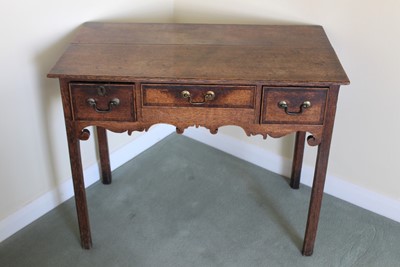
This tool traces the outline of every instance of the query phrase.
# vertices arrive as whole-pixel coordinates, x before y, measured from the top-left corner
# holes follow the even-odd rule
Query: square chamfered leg
[[[112,180],[111,169],[110,165],[109,152],[107,136],[106,129],[102,127],[97,126],[96,128],[97,132],[97,137],[98,149],[100,158],[101,172],[101,179],[103,184],[111,184]]]
[[[326,175],[328,159],[329,151],[329,141],[325,140],[326,142],[319,145],[313,184],[312,189],[310,202],[306,229],[302,253],[303,255],[308,256],[312,255],[317,232],[318,224],[322,201],[324,187]]]
[[[294,189],[298,189],[300,184],[301,173],[303,160],[304,151],[305,143],[305,137],[306,133],[301,131],[300,131],[296,133],[295,146],[292,164],[292,169],[290,183],[290,187]]]
[[[325,182],[327,170],[330,148],[333,128],[337,101],[339,90],[339,86],[331,86],[328,97],[328,107],[325,120],[323,133],[321,142],[318,147],[318,151],[314,174],[314,178],[312,188],[309,207],[308,216],[305,234],[302,252],[303,255],[308,256],[312,255],[316,238],[319,219]]]
[[[79,228],[82,248],[89,249],[92,247],[92,244],[90,226],[87,203],[86,196],[83,173],[81,159],[80,144],[78,139],[75,134],[75,129],[72,123],[67,123],[67,133],[69,152],[74,192]]]
[[[90,227],[84,180],[81,157],[80,144],[80,140],[76,133],[76,126],[74,122],[71,105],[70,106],[69,82],[68,80],[60,79],[60,85],[65,121],[69,153],[75,201],[80,235],[81,244],[83,248],[88,249],[92,248],[92,243]]]

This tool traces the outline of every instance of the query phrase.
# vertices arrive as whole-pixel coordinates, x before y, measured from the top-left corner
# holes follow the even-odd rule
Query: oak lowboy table
[[[82,25],[63,55],[49,73],[47,77],[59,79],[66,126],[76,205],[82,246],[88,250],[92,245],[80,151],[80,140],[87,140],[90,134],[86,127],[95,125],[97,132],[103,184],[111,184],[111,176],[106,129],[117,132],[145,131],[154,124],[165,123],[174,125],[179,134],[190,126],[204,126],[214,135],[220,127],[226,125],[240,126],[247,134],[278,137],[296,133],[296,138],[290,186],[295,189],[299,187],[305,141],[312,146],[319,146],[303,247],[303,255],[312,255],[320,211],[338,95],[340,85],[350,84],[348,79],[321,26],[218,25],[172,24],[96,23],[92,22]]]

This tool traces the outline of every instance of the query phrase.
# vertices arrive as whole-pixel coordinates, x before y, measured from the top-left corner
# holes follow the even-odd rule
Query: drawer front
[[[109,84],[87,83],[70,83],[70,91],[74,120],[103,120],[126,121],[135,121],[134,102],[134,84]]]
[[[261,118],[261,123],[282,124],[300,124],[323,125],[324,117],[328,88],[292,88],[263,87],[263,104]]]
[[[185,85],[163,84],[144,84],[141,86],[142,90],[142,103],[144,107],[158,106],[171,107],[200,107],[233,108],[243,108],[254,109],[255,101],[255,86],[205,85]]]

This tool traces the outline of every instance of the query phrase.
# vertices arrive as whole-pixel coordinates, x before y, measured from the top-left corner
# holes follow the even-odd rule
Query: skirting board
[[[281,175],[289,177],[291,168],[291,160],[280,156],[256,146],[234,138],[225,134],[219,133],[215,135],[210,135],[208,130],[204,128],[195,129],[191,127],[185,131],[184,135],[198,141],[256,165]],[[400,201],[395,200],[378,194],[329,174],[329,169],[328,172],[324,192],[328,194],[365,209],[398,222],[400,222]],[[308,166],[304,164],[302,170],[301,179],[301,183],[307,186],[312,186],[314,167]]]
[[[44,194],[9,216],[0,221],[0,242],[4,240],[43,215],[56,207],[60,204],[73,196],[72,178],[67,180],[54,189]],[[161,124],[151,127],[147,133],[140,136],[121,148],[110,154],[110,159],[111,169],[114,170],[161,140],[173,132],[175,132],[175,127],[168,125]],[[85,187],[87,187],[99,180],[100,176],[98,163],[92,165],[84,170],[85,183]]]

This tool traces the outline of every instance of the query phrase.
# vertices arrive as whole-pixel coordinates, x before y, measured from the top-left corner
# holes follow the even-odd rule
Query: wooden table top
[[[47,77],[80,80],[134,81],[140,79],[161,81],[166,80],[189,80],[215,82],[227,81],[244,83],[287,84],[293,85],[298,84],[318,85],[335,84],[348,84],[349,80],[344,71],[322,27],[317,26],[236,25],[182,24],[114,23],[105,23],[89,22],[82,25],[62,56],[49,73]]]

